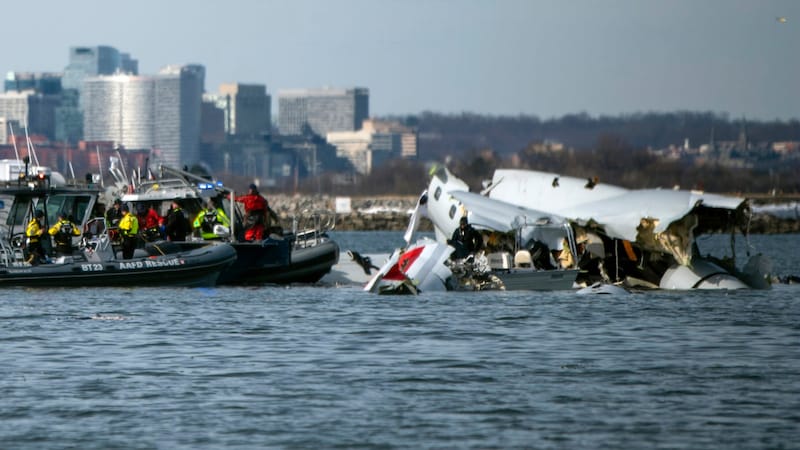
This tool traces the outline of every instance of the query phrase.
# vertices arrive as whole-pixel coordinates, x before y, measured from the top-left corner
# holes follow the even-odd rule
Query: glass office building
[[[360,129],[363,121],[369,117],[369,92],[367,88],[340,89],[328,88],[319,89],[303,89],[278,91],[278,124],[279,132],[284,135],[300,135],[309,130],[320,136],[326,136],[328,132],[353,131]]]
[[[204,67],[197,65],[180,66],[168,66],[153,76],[114,75],[87,78],[84,83],[84,134],[87,141],[112,141],[116,144],[127,149],[153,149],[160,162],[177,167],[197,162],[199,157],[200,109],[204,78]]]

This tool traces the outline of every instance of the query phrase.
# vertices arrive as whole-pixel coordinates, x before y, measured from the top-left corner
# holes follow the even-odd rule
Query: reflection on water
[[[0,393],[0,447],[5,448],[461,448],[793,448],[800,420],[797,401],[800,396],[800,286],[780,285],[769,291],[652,292],[625,296],[577,296],[570,292],[451,292],[412,297],[378,297],[353,286],[330,288],[312,286],[193,289],[6,289],[0,301]],[[342,249],[364,245],[402,246],[399,233],[382,235],[339,233]],[[757,237],[756,247],[767,253],[797,245],[798,236]],[[797,261],[779,254],[776,265],[798,274]]]

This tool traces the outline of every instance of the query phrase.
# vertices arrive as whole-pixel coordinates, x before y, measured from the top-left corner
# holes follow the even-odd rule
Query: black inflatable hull
[[[91,262],[77,256],[73,262],[42,264],[35,266],[23,265],[0,268],[0,287],[113,287],[117,286],[138,287],[165,286],[188,287],[208,287],[216,285],[220,274],[234,263],[237,252],[229,245],[209,245],[203,247],[164,255],[140,257],[127,260],[118,260],[99,262]]]
[[[248,256],[254,249],[247,246],[260,244],[246,244],[248,243],[233,244],[241,258],[220,276],[218,283],[228,285],[312,283],[319,281],[338,262],[339,248],[335,241],[327,240],[308,247],[292,249],[289,254],[289,261],[282,259],[280,263],[276,263],[276,260],[263,255],[259,258]]]
[[[306,247],[292,248],[293,241],[289,239],[270,239],[259,242],[237,242],[228,244],[236,250],[237,260],[221,273],[217,281],[218,285],[246,285],[269,284],[312,283],[319,281],[339,260],[339,245],[334,241],[326,239]],[[203,243],[187,241],[188,242],[162,242],[158,244],[165,253],[196,248]]]

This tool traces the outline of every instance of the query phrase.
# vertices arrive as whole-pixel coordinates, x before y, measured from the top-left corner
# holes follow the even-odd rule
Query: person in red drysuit
[[[236,198],[236,202],[242,203],[245,210],[244,228],[245,230],[244,239],[248,241],[259,240],[264,239],[266,230],[269,229],[271,220],[277,221],[278,218],[274,211],[270,208],[268,202],[259,192],[255,184],[250,184],[248,194]]]

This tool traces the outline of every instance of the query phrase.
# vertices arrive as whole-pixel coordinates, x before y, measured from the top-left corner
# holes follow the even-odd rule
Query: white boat
[[[264,240],[250,241],[242,240],[241,226],[243,215],[235,201],[223,197],[225,193],[234,194],[221,183],[209,180],[183,170],[161,165],[159,177],[132,184],[120,198],[123,202],[133,205],[155,206],[162,216],[174,200],[194,219],[211,197],[215,198],[229,217],[233,218],[230,229],[223,226],[218,239],[231,245],[237,251],[237,260],[219,276],[218,284],[229,285],[312,283],[319,281],[339,261],[339,245],[327,235],[335,224],[333,216],[322,212],[314,212],[294,218],[291,231],[271,232]],[[209,243],[198,236],[188,236],[185,242],[172,242],[171,245],[186,249],[203,246]],[[127,186],[127,181],[118,173],[118,185]],[[116,173],[112,164],[112,174]]]

